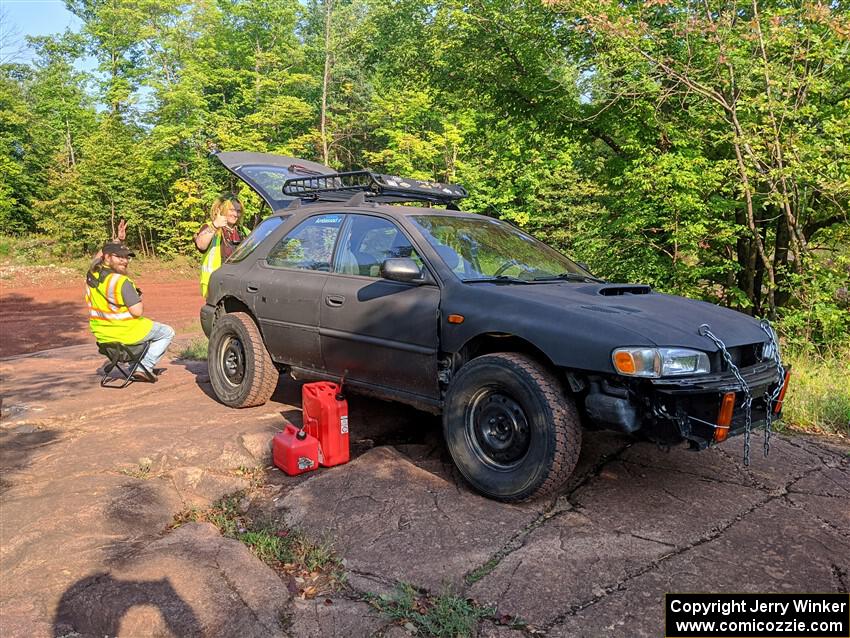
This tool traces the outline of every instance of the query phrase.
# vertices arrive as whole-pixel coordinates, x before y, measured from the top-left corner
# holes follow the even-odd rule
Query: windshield
[[[490,280],[496,278],[508,280],[535,281],[566,279],[592,279],[592,275],[575,263],[548,246],[508,224],[499,220],[487,218],[473,218],[443,215],[420,215],[411,217],[424,236],[451,270],[463,281]]]

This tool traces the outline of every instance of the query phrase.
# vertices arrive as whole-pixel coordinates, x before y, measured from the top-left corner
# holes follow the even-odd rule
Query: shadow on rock
[[[207,362],[198,360],[178,358],[171,362],[171,366],[181,366],[194,376],[196,384],[205,395],[217,402],[219,402],[211,386],[209,376]]]
[[[173,521],[173,513],[181,510],[182,504],[179,496],[166,481],[151,479],[147,480],[129,481],[123,484],[112,495],[105,509],[106,519],[115,538],[102,548],[108,565],[120,565],[137,551],[154,539]]]
[[[177,593],[168,578],[146,581],[120,580],[107,573],[100,573],[81,579],[65,591],[58,605],[53,625],[54,638],[69,635],[96,636],[117,636],[122,629],[126,635],[134,635],[141,632],[147,635],[162,633],[166,628],[172,635],[184,637],[203,636],[203,629],[193,610]],[[122,621],[130,610],[138,607],[147,608],[144,614],[135,616],[134,627],[122,627]],[[150,608],[158,610],[159,614],[151,613]],[[156,626],[164,621],[164,627]]]
[[[86,342],[80,335],[88,322],[81,295],[80,303],[60,302],[39,303],[32,297],[16,293],[3,296],[1,301],[0,328],[5,337],[0,342],[0,356],[5,357],[38,350],[48,347],[64,346]],[[45,335],[49,335],[50,346],[45,343]]]
[[[0,431],[0,469],[2,473],[0,477],[0,494],[10,488],[14,484],[9,479],[10,471],[22,469],[29,465],[31,456],[35,453],[38,448],[55,443],[58,439],[58,433],[53,430],[42,430],[30,425],[23,424],[12,429]]]

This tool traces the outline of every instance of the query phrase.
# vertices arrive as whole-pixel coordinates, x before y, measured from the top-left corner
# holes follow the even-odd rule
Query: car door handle
[[[253,284],[248,284],[246,288],[248,292],[253,293],[255,293],[259,291],[259,287],[257,285]]]
[[[328,306],[333,307],[339,307],[343,305],[346,297],[339,295],[329,295],[325,297],[325,302]]]

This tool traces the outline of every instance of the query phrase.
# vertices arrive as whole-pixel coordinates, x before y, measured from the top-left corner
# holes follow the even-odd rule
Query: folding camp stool
[[[139,367],[150,346],[150,340],[141,343],[129,345],[116,342],[97,343],[99,352],[109,359],[109,363],[104,367],[103,376],[100,383],[101,387],[118,388],[123,388],[133,382],[132,375]],[[120,386],[110,381],[122,382],[122,378],[113,377],[110,373],[116,368],[124,379]]]

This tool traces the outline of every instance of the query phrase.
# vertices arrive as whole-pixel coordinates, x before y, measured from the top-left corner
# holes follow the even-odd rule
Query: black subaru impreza
[[[787,381],[772,328],[748,316],[707,303],[658,293],[644,285],[607,283],[555,250],[504,221],[456,210],[465,192],[461,187],[360,171],[339,174],[322,165],[298,159],[258,153],[220,153],[222,163],[263,197],[271,212],[212,277],[201,320],[209,342],[209,374],[216,396],[229,407],[262,405],[272,394],[282,371],[299,378],[338,379],[344,376],[348,389],[402,402],[442,415],[445,440],[452,457],[464,477],[483,495],[512,502],[552,493],[566,482],[578,460],[583,428],[612,428],[666,445],[684,442],[699,450],[777,419]]]

